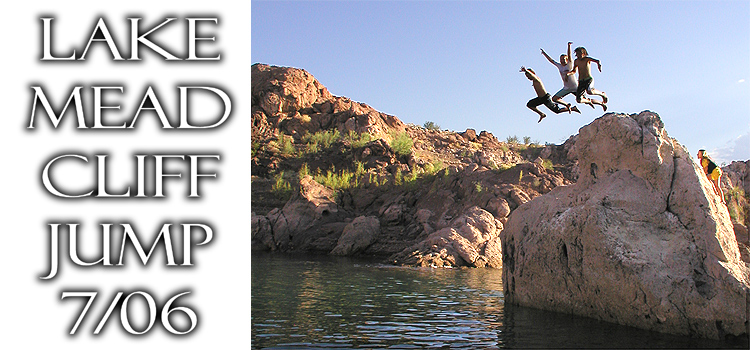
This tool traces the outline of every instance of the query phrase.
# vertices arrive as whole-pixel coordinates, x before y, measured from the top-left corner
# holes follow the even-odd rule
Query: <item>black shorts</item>
[[[585,92],[589,89],[590,86],[593,81],[593,77],[590,77],[586,79],[578,82],[578,86],[577,90],[575,94],[577,98],[580,98],[583,94]]]
[[[553,102],[549,93],[535,98],[531,100],[527,103],[527,107],[532,108],[536,107],[543,104],[552,111],[557,114],[562,113],[563,109]]]

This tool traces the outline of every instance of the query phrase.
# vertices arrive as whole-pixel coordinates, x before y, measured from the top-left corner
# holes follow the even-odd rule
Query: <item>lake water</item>
[[[428,348],[476,348],[480,349],[523,348],[728,348],[750,349],[747,339],[723,342],[660,334],[569,315],[504,305],[500,269],[443,269],[395,267],[361,260],[303,255],[289,255],[253,252],[251,276],[251,343],[253,349],[378,348],[401,349]]]

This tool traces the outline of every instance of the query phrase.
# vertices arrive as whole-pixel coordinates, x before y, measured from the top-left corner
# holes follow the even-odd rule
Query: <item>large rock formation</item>
[[[656,331],[712,338],[748,334],[748,324],[750,279],[748,267],[742,262],[727,209],[713,192],[710,184],[684,147],[668,136],[658,115],[647,111],[636,115],[607,114],[581,129],[571,153],[578,160],[579,176],[576,184],[558,188],[521,206],[512,213],[501,235],[503,254],[505,302],[591,317],[612,322]]]
[[[342,213],[335,201],[335,192],[314,181],[310,175],[300,179],[300,190],[280,209],[274,209],[265,216],[251,215],[253,239],[253,244],[264,246],[269,249],[286,251],[293,250],[297,247],[317,246],[322,244],[326,246],[330,244],[330,240],[336,241],[341,233],[344,223],[341,222],[347,214]],[[329,237],[332,232],[333,237]]]
[[[256,139],[273,136],[279,130],[297,140],[309,133],[335,128],[344,133],[351,131],[361,133],[366,132],[374,136],[389,139],[388,131],[395,130],[403,131],[404,125],[398,118],[377,111],[366,104],[355,102],[347,98],[334,96],[306,70],[256,64],[251,67],[252,89],[252,136]]]
[[[501,142],[489,132],[469,129],[462,133],[404,124],[398,118],[376,111],[365,104],[334,96],[308,72],[300,69],[257,64],[252,66],[252,243],[254,249],[315,252],[324,254],[379,257],[385,260],[424,266],[501,266],[502,260],[498,235],[509,214],[520,205],[556,187],[571,183],[566,177],[567,147],[547,146]],[[407,152],[394,141],[405,134],[411,145]],[[328,144],[312,141],[315,135],[329,138]],[[558,159],[553,165],[547,157]]]

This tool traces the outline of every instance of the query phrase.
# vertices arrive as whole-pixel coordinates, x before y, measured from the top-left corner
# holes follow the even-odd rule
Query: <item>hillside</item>
[[[380,112],[365,104],[333,95],[309,73],[300,69],[254,64],[252,68],[252,221],[253,249],[318,252],[324,254],[376,256],[397,264],[432,266],[502,266],[499,235],[511,213],[521,205],[558,187],[575,183],[578,177],[578,164],[571,151],[578,136],[574,136],[561,145],[541,145],[507,138],[504,142],[488,132],[469,129],[462,132],[445,131],[428,124],[428,128],[404,123],[396,117]],[[730,211],[738,236],[747,231],[747,197],[740,190],[748,184],[748,163],[736,162],[724,168],[723,184],[730,201]],[[747,246],[740,245],[744,256],[750,257]]]
[[[570,144],[545,146],[513,140],[500,141],[489,132],[469,130],[460,133],[405,124],[396,117],[379,112],[365,104],[334,96],[310,74],[304,70],[256,64],[252,66],[252,202],[255,247],[262,249],[329,252],[334,249],[346,226],[359,217],[376,217],[378,222],[376,238],[369,244],[345,255],[391,256],[417,244],[436,231],[455,226],[459,218],[479,216],[491,222],[492,230],[484,226],[483,238],[467,243],[480,252],[497,236],[510,212],[522,204],[558,186],[568,184],[575,179],[575,166],[565,155]],[[304,215],[304,204],[321,205],[303,195],[319,184],[330,191],[327,205],[336,207],[336,214],[311,218],[292,226],[278,224],[280,215],[286,218]],[[420,265],[482,265],[482,263],[424,248],[400,258]],[[312,181],[299,181],[309,174]],[[262,227],[268,227],[270,231],[262,234]]]

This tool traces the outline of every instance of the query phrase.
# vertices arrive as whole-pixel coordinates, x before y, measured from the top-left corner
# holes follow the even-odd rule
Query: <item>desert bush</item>
[[[311,174],[310,173],[309,168],[307,163],[303,163],[298,172],[298,178],[301,179],[306,176]]]
[[[292,191],[292,187],[288,180],[284,179],[284,171],[281,171],[273,176],[273,184],[271,190],[273,194],[282,199],[288,199],[291,195]]]
[[[296,153],[296,149],[293,143],[293,137],[288,137],[281,133],[280,132],[277,139],[277,143],[280,154],[284,156],[292,156]]]
[[[541,164],[546,170],[550,171],[554,169],[554,165],[551,160],[547,159],[543,159],[542,164]]]
[[[337,129],[332,129],[334,130],[320,131],[313,134],[306,134],[303,138],[303,142],[307,143],[308,147],[308,150],[313,149],[319,150],[323,150],[329,148],[333,144],[341,139],[341,135]]]
[[[501,172],[505,171],[514,167],[515,165],[516,164],[508,163],[503,163],[498,166],[498,170]]]
[[[260,142],[252,141],[251,144],[251,156],[252,158],[256,157],[257,154],[261,147],[261,146]]]
[[[399,186],[403,184],[403,176],[401,171],[400,168],[395,170],[397,171],[396,172],[394,176],[394,184],[397,186]]]
[[[354,176],[358,178],[364,174],[365,173],[364,164],[363,162],[359,161],[355,161],[354,164]]]
[[[440,126],[435,123],[431,121],[428,121],[423,124],[423,127],[428,130],[440,130]]]
[[[483,189],[481,182],[477,181],[473,183],[475,184],[474,185],[476,193],[481,193]]]
[[[362,133],[360,134],[353,131],[350,131],[345,135],[344,140],[353,148],[360,148],[370,142],[374,139],[369,133]]]
[[[434,160],[428,164],[424,167],[424,170],[425,174],[430,175],[434,175],[444,168],[444,165],[442,161],[438,160]]]
[[[393,149],[395,153],[402,156],[411,154],[413,145],[413,141],[406,132],[400,132],[392,136],[391,148]]]
[[[747,195],[740,186],[735,186],[724,192],[724,196],[730,216],[733,222],[745,224],[748,217],[748,209],[750,206],[750,202]]]

